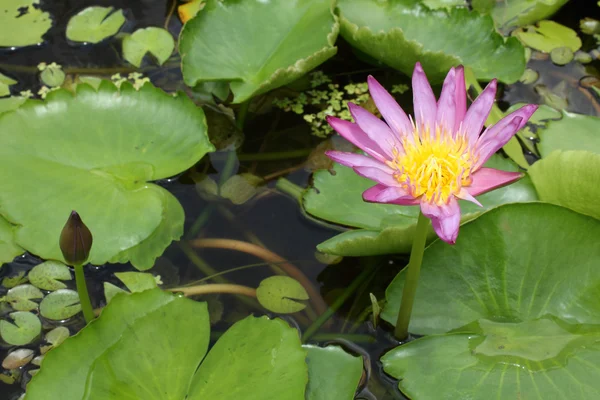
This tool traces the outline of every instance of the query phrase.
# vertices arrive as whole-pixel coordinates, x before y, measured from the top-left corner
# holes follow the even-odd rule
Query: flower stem
[[[242,103],[241,103],[236,116],[236,125],[238,129],[243,130],[243,129],[248,112],[250,103],[250,100],[248,100]]]
[[[418,218],[413,241],[410,258],[406,271],[406,277],[402,295],[400,310],[397,319],[395,330],[395,336],[398,340],[402,341],[406,339],[408,335],[408,329],[416,292],[427,236],[429,224],[429,219],[420,212]]]
[[[78,294],[83,313],[86,323],[90,323],[94,318],[94,313],[93,309],[88,292],[83,268],[83,263],[74,265],[76,284]]]
[[[276,183],[276,188],[284,193],[288,194],[294,198],[300,203],[302,199],[302,194],[305,189],[297,185],[285,178],[279,178]]]

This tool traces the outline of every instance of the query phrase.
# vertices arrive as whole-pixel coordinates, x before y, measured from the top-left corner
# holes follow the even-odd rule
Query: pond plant
[[[581,0],[209,0],[138,2],[115,0],[74,5],[50,0],[0,0],[0,375],[0,400],[238,399],[309,400],[392,399],[559,399],[594,400],[600,398],[600,221],[600,3]]]

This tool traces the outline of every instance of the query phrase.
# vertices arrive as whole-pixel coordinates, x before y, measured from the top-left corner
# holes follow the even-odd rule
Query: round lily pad
[[[69,318],[81,311],[81,306],[79,303],[79,296],[77,292],[69,289],[60,289],[47,295],[40,304],[40,314],[44,317],[53,320],[64,320]]]
[[[40,0],[0,0],[0,47],[17,47],[35,45],[44,42],[42,37],[52,25],[50,14],[40,9]]]
[[[116,34],[125,22],[125,17],[122,10],[109,7],[91,6],[81,11],[72,17],[69,21],[66,28],[66,38],[75,42],[93,43],[98,43],[107,38]]]
[[[171,34],[165,29],[154,27],[149,27],[137,30],[132,34],[124,38],[122,45],[123,57],[129,62],[137,67],[141,65],[144,55],[148,53],[155,57],[160,66],[169,58],[173,51],[175,46],[175,42]]]
[[[196,16],[185,24],[180,36],[179,49],[182,59],[182,71],[186,84],[192,87],[204,81],[230,81],[235,103],[241,103],[257,95],[292,82],[334,55],[337,50],[334,46],[338,31],[338,25],[329,0],[282,0],[266,2],[262,0],[231,1],[207,0],[205,5]],[[226,25],[236,29],[225,29]]]
[[[306,306],[305,301],[309,299],[309,296],[304,288],[299,282],[292,278],[285,276],[273,276],[262,280],[256,291],[257,299],[261,305],[272,312],[281,313],[294,313],[303,310]]]
[[[61,281],[66,280],[72,280],[71,270],[63,263],[56,261],[49,260],[35,266],[28,274],[29,281],[35,286],[40,289],[52,291],[68,287]]]
[[[12,345],[21,346],[30,343],[40,334],[42,326],[38,316],[30,312],[18,311],[8,314],[12,321],[4,319],[0,321],[0,335],[5,342]]]
[[[363,369],[363,362],[362,357],[349,354],[338,346],[333,346],[321,347],[313,345],[303,345],[308,352],[307,361],[309,372],[309,382],[307,386],[306,400],[353,399],[362,375]]]
[[[600,298],[597,291],[600,286],[600,221],[559,206],[542,203],[504,205],[492,210],[462,227],[455,246],[450,246],[439,240],[426,248],[409,330],[413,334],[430,335],[410,342],[387,353],[382,359],[384,370],[399,380],[399,387],[408,397],[416,400],[436,398],[486,400],[491,398],[508,399],[550,399],[561,393],[561,398],[593,399],[600,396],[600,369],[594,367],[600,363]],[[395,323],[406,274],[404,269],[387,288],[387,302],[382,317],[389,322]]]
[[[61,344],[64,340],[70,336],[70,332],[68,328],[63,326],[54,328],[45,335],[45,340],[49,343],[55,347]]]
[[[9,302],[13,309],[19,311],[30,311],[38,308],[38,303],[30,299],[43,299],[43,293],[36,287],[30,284],[23,284],[10,289],[6,295],[6,301]]]
[[[148,269],[171,241],[183,234],[183,209],[175,197],[161,187],[147,182],[173,176],[187,169],[213,148],[207,137],[204,113],[185,96],[173,97],[147,83],[139,91],[124,83],[119,91],[112,83],[103,82],[97,91],[87,85],[78,85],[76,95],[61,89],[51,92],[45,101],[31,100],[16,110],[7,112],[0,120],[0,172],[0,200],[3,216],[15,226],[15,243],[44,259],[64,260],[59,244],[60,233],[72,210],[77,210],[92,233],[94,241],[88,261],[93,264],[130,261],[139,269]]]
[[[16,369],[21,367],[27,364],[33,359],[34,355],[34,350],[21,348],[10,352],[4,359],[2,362],[2,367],[6,369]]]

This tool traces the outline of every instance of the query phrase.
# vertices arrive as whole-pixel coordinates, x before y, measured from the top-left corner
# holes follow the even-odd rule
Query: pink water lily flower
[[[431,220],[434,230],[441,239],[451,244],[455,243],[458,233],[461,215],[457,199],[464,199],[481,206],[475,196],[513,182],[523,175],[518,172],[509,172],[483,167],[488,158],[506,144],[515,133],[524,126],[536,109],[537,105],[527,105],[507,116],[480,134],[494,102],[497,83],[493,79],[467,111],[465,81],[462,67],[452,68],[445,79],[440,97],[437,101],[421,65],[417,62],[412,78],[415,119],[409,118],[393,98],[371,75],[368,79],[369,91],[385,122],[359,106],[349,103],[349,109],[356,123],[330,117],[327,121],[339,134],[364,151],[367,155],[328,150],[327,155],[336,162],[352,168],[356,173],[378,183],[363,193],[364,201],[405,205],[419,205],[423,214]]]

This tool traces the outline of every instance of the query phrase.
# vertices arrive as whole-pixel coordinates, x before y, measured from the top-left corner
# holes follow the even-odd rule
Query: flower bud
[[[88,258],[90,250],[92,246],[93,238],[91,232],[83,222],[76,211],[72,211],[68,220],[61,233],[60,240],[60,248],[63,254],[64,259],[68,264],[73,265],[83,264]]]

